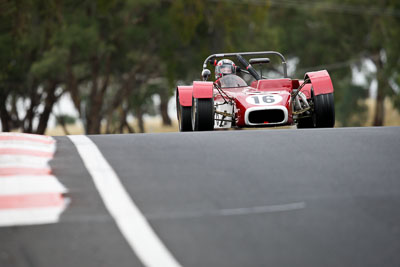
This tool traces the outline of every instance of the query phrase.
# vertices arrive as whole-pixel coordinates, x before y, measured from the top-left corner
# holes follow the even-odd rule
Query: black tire
[[[329,93],[331,94],[326,94],[318,95],[314,97],[314,124],[316,128],[330,128],[334,127],[335,121],[334,98],[333,93]]]
[[[191,107],[183,106],[180,105],[179,96],[178,94],[177,96],[177,114],[179,127],[179,131],[181,132],[192,131],[192,122],[191,117],[192,109]]]
[[[212,131],[214,128],[214,103],[213,98],[205,98],[203,99],[193,98],[192,105],[192,123],[193,131]]]
[[[312,116],[307,118],[301,119],[298,121],[297,128],[330,128],[334,127],[335,119],[334,100],[333,93],[314,96],[313,90],[311,90],[311,95],[314,107],[314,110]]]

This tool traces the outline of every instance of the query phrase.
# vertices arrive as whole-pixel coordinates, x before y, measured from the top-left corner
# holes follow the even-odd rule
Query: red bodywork
[[[298,88],[302,82],[295,79],[283,78],[281,79],[264,79],[252,82],[250,86],[241,87],[223,88],[223,92],[233,100],[233,116],[234,125],[238,127],[292,125],[294,122],[292,113],[291,94],[293,90]],[[216,104],[216,110],[218,110],[218,104],[223,103],[224,99],[213,82],[201,82],[195,81],[192,86],[178,86],[177,91],[179,98],[180,105],[185,106],[192,106],[192,98],[209,98],[213,97]],[[310,83],[304,85],[302,92],[306,95],[307,99],[311,99],[311,89],[315,95],[333,93],[333,87],[329,74],[325,69],[323,71],[311,72],[306,73],[304,80],[309,79]],[[274,121],[259,121],[256,123],[252,122],[250,116],[254,111],[279,112],[279,116],[284,120]],[[229,107],[228,105],[220,110],[222,112],[230,112]]]
[[[332,82],[328,73],[325,69],[320,71],[312,72],[307,72],[304,79],[310,79],[312,85],[308,84],[306,86],[302,92],[306,94],[307,98],[309,98],[311,94],[310,95],[311,88],[312,86],[314,93],[314,95],[333,93],[334,91],[333,87]]]
[[[193,98],[209,98],[213,97],[213,82],[199,81],[194,81],[193,84]]]
[[[179,101],[181,106],[192,106],[193,87],[194,86],[178,86],[177,91],[179,92],[177,92],[179,96]]]
[[[292,89],[292,84],[290,79],[272,79],[270,80],[263,80],[255,81],[248,87],[225,89],[224,90],[228,95],[235,99],[235,123],[237,127],[256,126],[270,126],[280,124],[292,124],[290,101],[290,93]],[[249,115],[245,114],[251,110],[274,109],[277,108],[282,109],[286,115],[284,121],[279,123],[275,123],[267,121],[264,121],[260,123],[252,123],[245,118]],[[268,99],[269,96],[276,101],[272,103],[264,103],[263,98]],[[218,95],[214,98],[216,102],[223,101],[222,96]]]

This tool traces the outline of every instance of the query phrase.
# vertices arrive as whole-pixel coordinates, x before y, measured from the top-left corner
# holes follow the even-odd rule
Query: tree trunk
[[[138,124],[140,133],[145,133],[145,130],[143,116],[143,112],[141,107],[137,107],[135,111],[135,114],[138,120]]]
[[[160,112],[162,119],[163,125],[166,126],[171,126],[172,124],[172,122],[168,114],[168,108],[169,96],[167,91],[166,91],[160,94],[161,103],[160,104]]]
[[[81,109],[81,98],[79,92],[79,85],[77,80],[74,74],[73,75],[72,64],[73,66],[72,60],[73,50],[71,50],[71,52],[67,65],[67,78],[66,89],[70,94],[73,103],[78,112],[80,117],[82,118],[83,116]]]
[[[382,88],[379,88],[383,86],[378,80],[377,98],[376,99],[375,112],[374,117],[373,126],[382,126],[384,122],[384,114],[385,116],[384,108],[384,96]]]
[[[48,121],[53,108],[54,104],[57,100],[58,97],[55,94],[56,89],[58,84],[54,82],[49,85],[47,92],[47,95],[45,101],[45,107],[43,112],[40,117],[38,126],[36,132],[38,134],[44,134],[47,127]]]
[[[111,134],[111,130],[112,118],[112,112],[109,111],[107,117],[106,127],[105,130],[105,134]]]
[[[102,108],[104,96],[108,88],[110,76],[110,58],[107,58],[106,63],[106,70],[104,76],[104,80],[100,90],[98,90],[99,72],[99,64],[98,59],[95,59],[93,63],[93,77],[92,81],[93,83],[92,90],[90,96],[90,104],[89,111],[87,115],[87,134],[99,134],[101,129],[101,121],[103,117]]]
[[[6,100],[8,95],[1,89],[0,90],[0,115],[2,126],[2,132],[8,132],[11,130],[10,127],[11,118],[6,108]]]
[[[126,126],[127,128],[129,133],[135,133],[134,128],[133,128],[127,123],[126,122]]]
[[[12,95],[11,98],[11,109],[9,113],[9,114],[11,118],[10,122],[11,124],[11,130],[14,129],[19,129],[23,126],[19,117],[17,105],[17,101],[18,97],[16,95]]]
[[[62,126],[63,130],[66,135],[70,135],[70,134],[66,126],[65,117],[63,116],[58,116],[57,119],[58,123]]]
[[[36,92],[37,90],[37,85],[35,84],[29,89],[31,90],[30,95],[30,106],[24,119],[23,128],[23,132],[28,133],[32,133],[33,131],[33,122],[35,115],[35,110],[40,102],[39,100],[38,102],[38,97],[40,100],[40,96],[38,96]]]
[[[125,127],[127,129],[129,133],[133,133],[135,132],[133,128],[131,127],[127,121],[127,119],[128,111],[121,106],[120,107],[120,127],[119,132],[122,134]]]
[[[385,110],[384,109],[384,102],[387,90],[389,85],[383,68],[384,68],[383,63],[380,56],[376,56],[374,62],[376,66],[377,70],[377,93],[374,118],[373,125],[374,126],[382,126],[384,123]]]
[[[100,99],[97,95],[93,100],[92,98],[90,103],[89,110],[89,111],[87,115],[87,131],[86,129],[87,134],[99,134],[100,132],[101,121],[102,117],[101,113],[102,99]]]

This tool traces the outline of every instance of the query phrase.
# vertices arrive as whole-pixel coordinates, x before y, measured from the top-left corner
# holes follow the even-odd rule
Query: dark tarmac
[[[168,249],[182,266],[400,266],[400,127],[346,128],[299,130],[250,130],[209,132],[89,136],[113,168],[134,201]],[[57,137],[57,152],[51,164],[55,174],[68,189],[71,202],[57,224],[0,228],[0,266],[143,266],[129,246],[102,202],[100,196],[75,147],[67,137]]]

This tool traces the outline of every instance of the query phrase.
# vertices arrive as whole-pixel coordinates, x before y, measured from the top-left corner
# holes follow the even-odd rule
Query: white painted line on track
[[[236,216],[245,215],[260,214],[276,212],[294,211],[295,210],[303,209],[307,206],[305,202],[296,202],[292,203],[282,204],[277,205],[259,206],[244,208],[225,209],[215,210],[201,211],[179,212],[157,213],[150,214],[146,214],[146,217],[152,219],[174,219],[195,218],[217,216]]]
[[[161,241],[149,224],[144,216],[136,205],[132,200],[120,181],[116,173],[103,156],[99,149],[87,136],[79,135],[68,136],[76,147],[102,198],[106,207],[116,222],[117,225],[131,247],[144,265],[150,267],[154,266],[171,267],[181,266]]]

